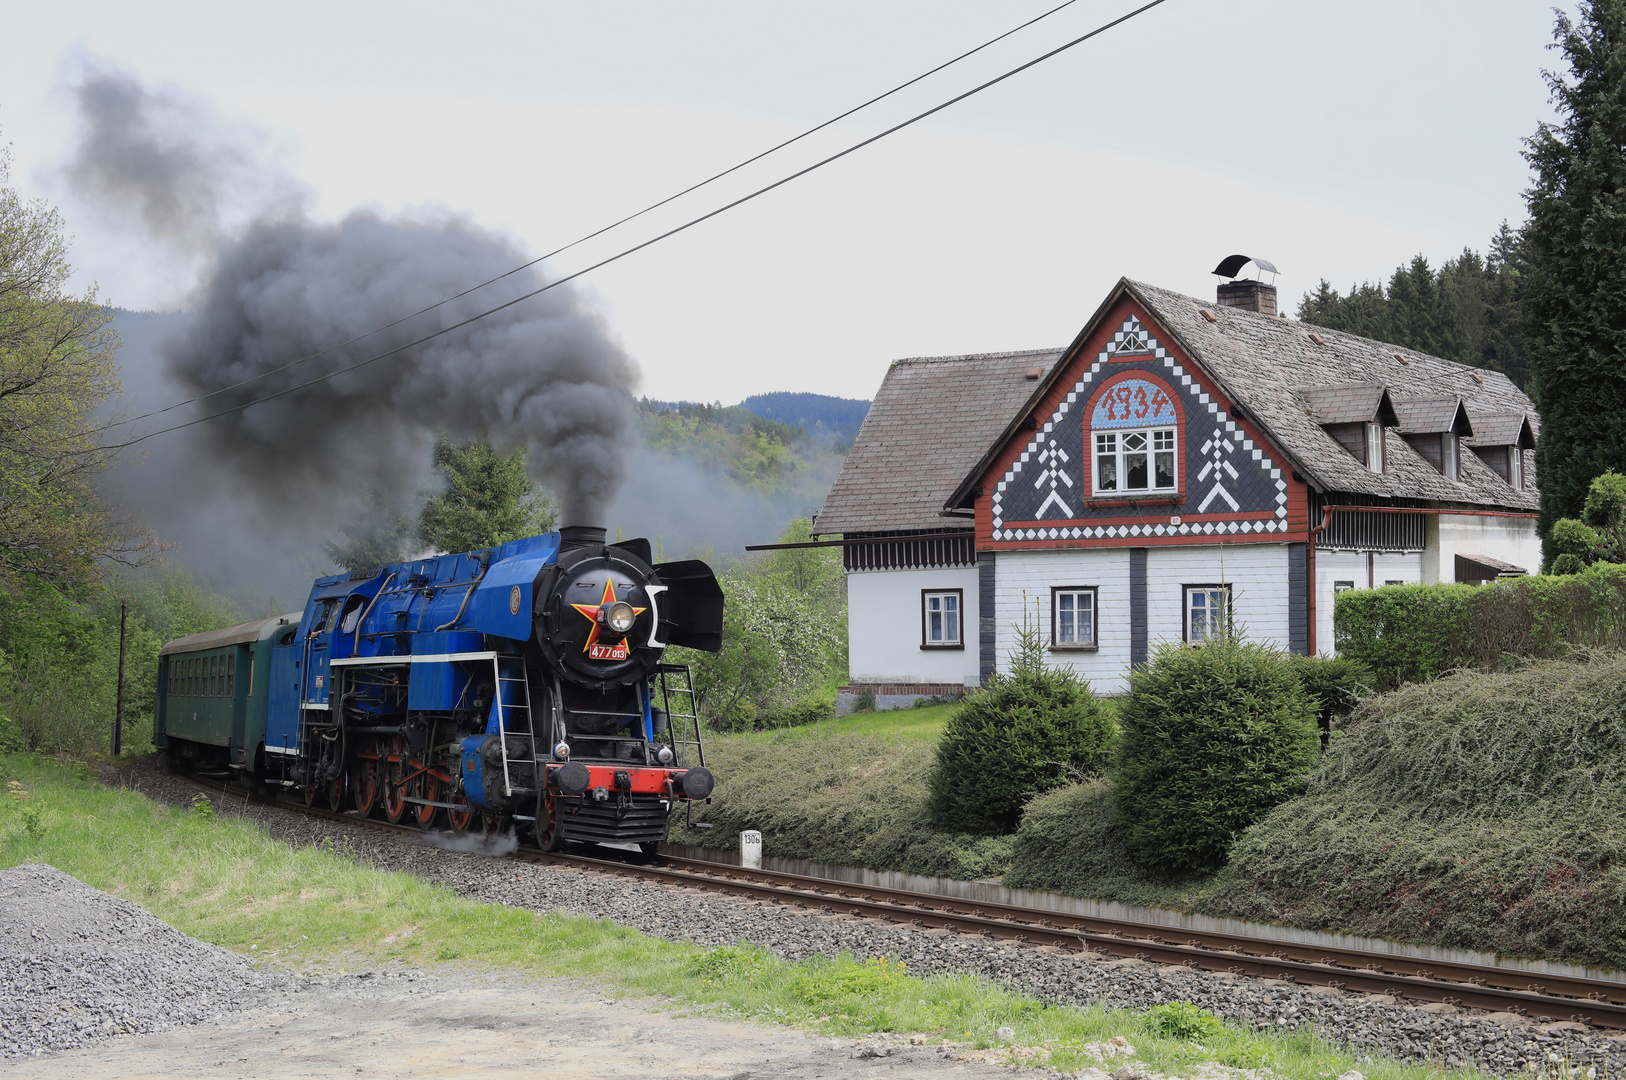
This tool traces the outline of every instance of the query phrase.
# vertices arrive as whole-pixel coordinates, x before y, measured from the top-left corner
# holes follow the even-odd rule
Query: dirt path
[[[820,1078],[1011,1077],[1008,1067],[957,1061],[953,1052],[896,1039],[859,1041],[825,1038],[790,1029],[678,1016],[636,1001],[608,1002],[581,984],[396,972],[290,994],[267,1008],[166,1032],[113,1039],[95,1046],[34,1059],[0,1063],[0,1077],[81,1078],[85,1080],[139,1080],[180,1077],[237,1078],[477,1077],[563,1080],[569,1078]]]

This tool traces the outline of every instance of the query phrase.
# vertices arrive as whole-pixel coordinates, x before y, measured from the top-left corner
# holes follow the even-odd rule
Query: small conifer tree
[[[1103,771],[1110,760],[1115,729],[1086,682],[1070,670],[1047,667],[1041,619],[1025,611],[1009,660],[1009,674],[996,674],[985,689],[968,697],[950,716],[937,749],[937,763],[930,780],[930,810],[935,825],[949,831],[973,833],[1013,833],[1026,801],[1036,795]]]

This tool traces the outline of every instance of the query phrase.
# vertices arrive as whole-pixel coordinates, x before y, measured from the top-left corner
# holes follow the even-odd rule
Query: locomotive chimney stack
[[[562,526],[559,531],[561,536],[561,552],[583,547],[603,547],[606,541],[607,529],[603,527],[575,525],[571,526]]]

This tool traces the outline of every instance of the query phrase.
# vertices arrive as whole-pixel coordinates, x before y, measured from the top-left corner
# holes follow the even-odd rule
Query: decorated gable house
[[[1123,279],[1066,349],[908,359],[893,362],[813,528],[842,544],[849,604],[850,683],[839,701],[843,711],[867,694],[882,708],[960,694],[1005,668],[1024,618],[1043,635],[1051,665],[1072,667],[1103,694],[1126,690],[1128,673],[1161,641],[1201,641],[1228,619],[1247,636],[1303,654],[1333,653],[1333,598],[1339,592],[1401,583],[1478,582],[1536,571],[1541,562],[1532,449],[1540,425],[1531,402],[1505,375],[1279,317],[1274,287],[1252,279],[1223,282],[1215,304]]]

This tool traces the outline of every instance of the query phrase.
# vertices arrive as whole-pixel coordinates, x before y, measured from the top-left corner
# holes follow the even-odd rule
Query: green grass
[[[859,713],[791,728],[773,729],[730,737],[757,740],[780,738],[813,739],[856,737],[879,737],[934,742],[939,737],[952,705],[935,705],[929,707],[889,710],[879,712]]]
[[[852,737],[873,737],[914,740],[935,743],[940,736],[949,715],[955,706],[951,703],[932,706],[855,714],[792,728],[768,730],[732,737],[750,739],[798,738],[817,739]],[[1119,707],[1117,699],[1101,697],[1100,704],[1115,718]]]
[[[336,851],[319,848],[293,849],[206,803],[191,810],[162,807],[134,793],[104,788],[89,773],[26,755],[0,756],[0,867],[44,861],[90,884],[141,904],[190,935],[297,971],[330,970],[381,962],[512,971],[540,977],[583,978],[694,1013],[806,1027],[834,1037],[898,1031],[1007,1055],[1009,1060],[1069,1069],[1097,1063],[1083,1046],[1121,1034],[1138,1048],[1137,1064],[1166,1073],[1184,1073],[1208,1059],[1309,1080],[1339,1074],[1356,1065],[1355,1059],[1307,1035],[1258,1035],[1169,1005],[1147,1012],[1048,1005],[968,976],[912,977],[901,962],[847,957],[791,963],[745,945],[713,949],[653,939],[611,922],[476,903],[406,874],[368,870]],[[1441,1071],[1362,1059],[1361,1071],[1374,1080],[1427,1080]]]

